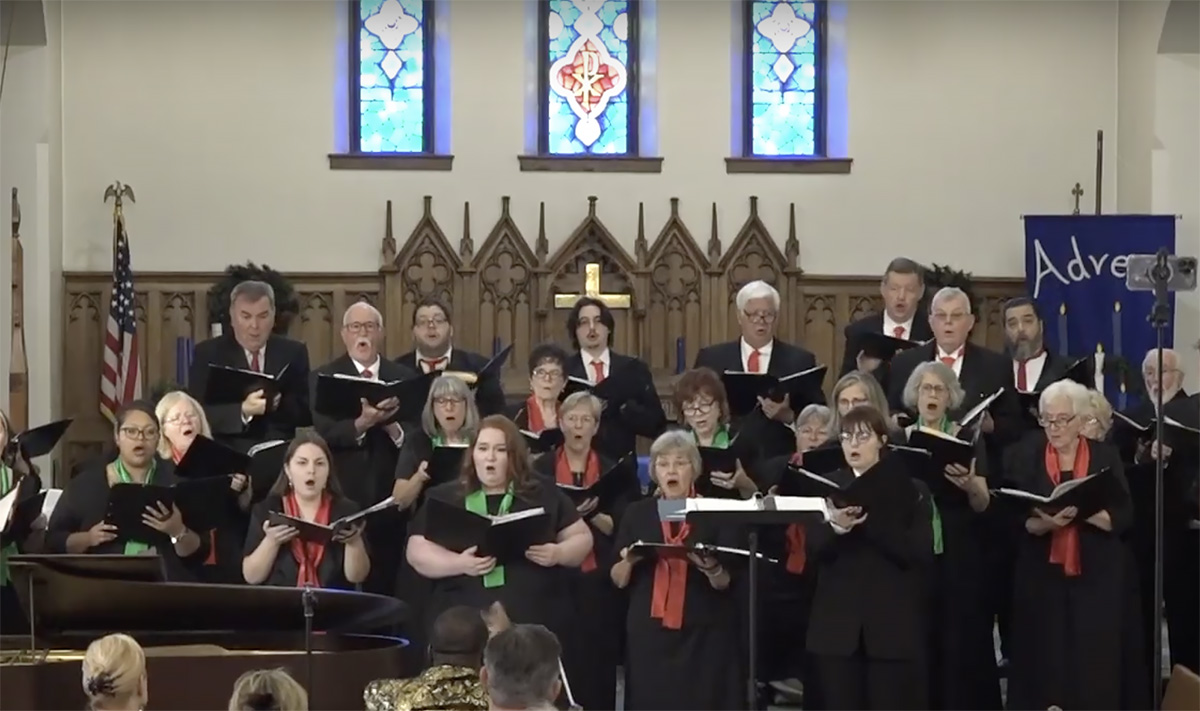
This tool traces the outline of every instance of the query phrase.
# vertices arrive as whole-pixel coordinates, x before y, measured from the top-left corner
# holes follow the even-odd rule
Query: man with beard
[[[1050,384],[1066,377],[1072,363],[1070,358],[1046,350],[1044,346],[1044,321],[1036,303],[1030,297],[1017,297],[1007,301],[1003,308],[1003,315],[1008,353],[1012,359],[1014,382],[1017,391],[1031,393],[1041,392]],[[1031,420],[1031,430],[1035,423]]]
[[[568,337],[577,351],[566,363],[566,375],[598,384],[613,374],[630,381],[621,389],[634,395],[622,403],[606,403],[595,440],[596,449],[617,460],[635,450],[637,437],[655,438],[662,432],[666,424],[666,417],[649,367],[639,359],[611,351],[615,320],[609,307],[601,300],[589,297],[583,297],[576,301],[567,319]]]
[[[383,336],[381,313],[367,302],[358,302],[349,307],[344,314],[341,336],[348,352],[315,370],[312,380],[313,421],[316,429],[329,445],[333,456],[333,468],[345,495],[362,507],[373,505],[390,495],[399,450],[404,441],[404,433],[399,423],[393,421],[400,405],[394,397],[374,405],[362,400],[360,414],[354,419],[336,420],[316,411],[316,384],[320,375],[339,374],[387,382],[418,376],[416,370],[380,357],[380,347]],[[397,575],[403,556],[403,542],[408,516],[396,508],[370,517],[365,533],[372,556],[371,572],[362,587],[366,592],[395,595]]]
[[[927,320],[916,317],[925,289],[923,268],[911,259],[899,257],[889,262],[880,285],[880,291],[884,304],[883,312],[867,316],[848,325],[844,332],[846,341],[840,377],[854,370],[858,370],[871,373],[886,391],[888,387],[889,362],[867,356],[862,351],[862,339],[866,333],[878,333],[903,340],[924,342],[933,337]]]
[[[412,331],[415,349],[398,357],[397,362],[420,373],[443,371],[478,373],[489,360],[479,354],[456,348],[452,346],[453,332],[452,312],[448,304],[435,297],[426,297],[418,305],[414,313]],[[498,378],[489,378],[480,382],[475,390],[476,405],[481,417],[504,413],[506,404],[501,382]]]

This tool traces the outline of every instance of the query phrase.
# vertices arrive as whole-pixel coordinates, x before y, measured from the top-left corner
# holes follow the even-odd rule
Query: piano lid
[[[13,584],[27,616],[33,602],[37,635],[96,635],[114,631],[135,632],[300,632],[305,628],[303,589],[288,587],[159,582],[110,576],[78,568],[73,560],[89,556],[16,555],[9,558]],[[313,589],[313,631],[318,632],[347,633],[367,631],[402,622],[409,611],[403,602],[387,596],[350,591]],[[33,583],[33,600],[28,599],[30,579]]]

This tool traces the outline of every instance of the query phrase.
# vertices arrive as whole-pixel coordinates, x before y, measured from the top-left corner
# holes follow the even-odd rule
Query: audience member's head
[[[308,695],[304,688],[283,668],[250,671],[243,674],[235,682],[228,706],[229,711],[308,711]]]
[[[541,625],[518,624],[495,635],[487,644],[480,678],[489,696],[492,709],[515,710],[552,708],[562,688],[559,662],[561,647],[555,635]]]
[[[483,653],[489,637],[489,631],[483,615],[477,608],[466,606],[454,606],[444,611],[436,618],[431,631],[429,654],[431,665],[448,665],[475,668],[482,667]]]
[[[88,646],[82,664],[82,685],[91,709],[110,711],[123,711],[143,708],[148,700],[148,693],[144,651],[136,640],[126,634],[111,634],[95,640]]]

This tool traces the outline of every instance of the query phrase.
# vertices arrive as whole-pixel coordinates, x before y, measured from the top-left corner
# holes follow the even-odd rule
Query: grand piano
[[[0,710],[80,710],[86,703],[81,686],[83,653],[91,639],[120,631],[134,636],[146,651],[150,708],[183,710],[227,708],[233,684],[244,671],[284,666],[309,691],[311,709],[362,709],[362,689],[372,679],[411,676],[417,670],[406,668],[405,639],[378,633],[401,625],[406,612],[404,604],[390,597],[347,591],[163,582],[161,560],[154,556],[59,555],[13,555],[9,560],[13,583],[31,623],[27,631],[5,630],[0,639]]]

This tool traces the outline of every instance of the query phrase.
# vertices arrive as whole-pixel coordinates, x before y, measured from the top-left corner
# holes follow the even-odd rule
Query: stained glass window
[[[791,0],[746,0],[746,103],[744,107],[746,154],[752,156],[820,156],[824,153],[823,106],[824,1],[803,2]]]
[[[540,3],[541,65],[539,151],[548,155],[637,155],[637,94],[636,77],[638,30],[637,0],[550,0]]]
[[[361,0],[352,4],[356,28],[351,66],[356,75],[358,119],[350,121],[355,128],[352,145],[357,151],[367,153],[426,153],[432,150],[433,108],[432,85],[432,0]]]

